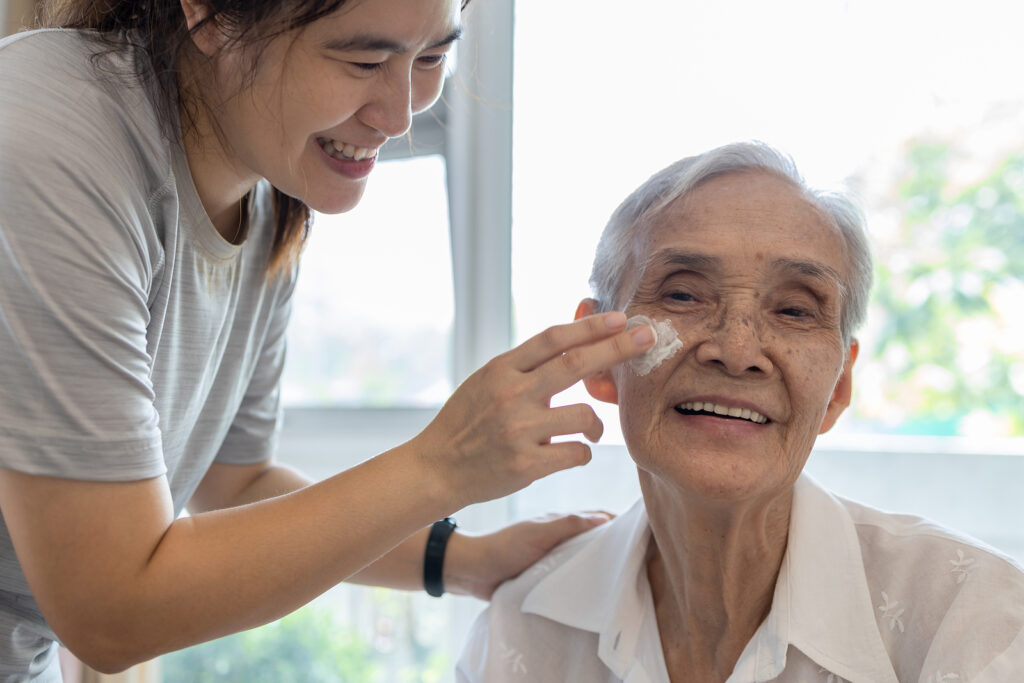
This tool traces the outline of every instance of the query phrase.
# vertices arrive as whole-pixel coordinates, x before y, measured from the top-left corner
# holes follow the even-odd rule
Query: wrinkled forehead
[[[765,256],[776,262],[816,262],[846,283],[848,271],[845,241],[834,219],[791,181],[768,171],[740,171],[713,177],[642,216],[637,224],[631,259],[633,267],[625,289],[632,291],[649,265],[668,250],[713,255],[718,263],[724,265],[748,265],[754,257]]]

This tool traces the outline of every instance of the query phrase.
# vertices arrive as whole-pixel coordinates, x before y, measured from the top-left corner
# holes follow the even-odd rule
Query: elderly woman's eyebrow
[[[842,294],[847,290],[839,273],[832,267],[819,262],[806,260],[782,258],[772,262],[773,268],[780,271],[788,272],[801,277],[809,278],[834,287]]]
[[[721,269],[721,262],[719,258],[703,254],[672,249],[665,249],[656,252],[649,257],[644,265],[643,272],[645,273],[653,267],[663,267],[672,266],[685,270],[691,270],[700,272],[707,271],[717,271]]]

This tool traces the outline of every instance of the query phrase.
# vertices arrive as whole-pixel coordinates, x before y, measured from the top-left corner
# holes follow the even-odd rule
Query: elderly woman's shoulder
[[[608,522],[564,541],[519,575],[499,586],[492,599],[492,604],[498,604],[518,610],[524,599],[537,585],[554,571],[576,556],[585,547],[606,533],[611,527],[612,522]]]
[[[882,636],[891,652],[896,653],[911,648],[914,662],[926,652],[925,664],[954,656],[958,670],[980,672],[995,658],[1012,659],[1013,667],[1024,667],[1024,569],[1017,560],[977,539],[916,516],[883,512],[847,501],[860,544],[866,581],[880,622]]]
[[[931,520],[914,515],[885,512],[851,501],[844,501],[856,528],[866,568],[883,567],[889,575],[909,572],[918,577],[935,573],[953,580],[954,585],[963,585],[982,568],[988,576],[997,576],[1024,589],[1024,568],[1016,559],[978,539],[941,525]]]

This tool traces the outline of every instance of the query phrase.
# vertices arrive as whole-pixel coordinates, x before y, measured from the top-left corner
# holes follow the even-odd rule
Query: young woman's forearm
[[[279,463],[267,463],[263,465],[213,465],[188,507],[193,514],[253,503],[293,492],[316,483],[300,471]],[[424,527],[402,541],[391,550],[347,579],[351,583],[406,590],[423,590],[422,567],[429,527]]]
[[[84,661],[99,670],[116,671],[153,656],[272,621],[290,612],[378,559],[407,537],[450,511],[444,503],[448,493],[424,471],[415,469],[416,459],[401,447],[318,484],[254,504],[170,520],[169,506],[138,505],[140,500],[158,496],[136,487],[166,486],[158,480],[106,485],[45,479],[5,471],[0,495],[10,495],[4,506],[27,577],[44,615],[64,643]],[[33,502],[47,498],[38,487],[47,487],[62,504],[39,506]],[[57,543],[42,528],[77,529]],[[81,497],[74,494],[83,486],[103,496]],[[25,505],[17,503],[17,489],[26,490]],[[89,520],[90,509],[99,507],[102,515]],[[130,518],[112,512],[135,511]]]
[[[135,601],[123,600],[123,608],[142,624],[149,623],[149,643],[140,641],[137,659],[261,624],[279,618],[384,556],[404,539],[447,512],[443,494],[408,467],[411,460],[392,451],[323,482],[272,499],[238,508],[203,514],[176,521],[163,538],[141,576]],[[410,557],[402,557],[392,575],[414,577],[419,563]],[[388,581],[410,587],[411,581]],[[147,604],[156,610],[150,616]]]

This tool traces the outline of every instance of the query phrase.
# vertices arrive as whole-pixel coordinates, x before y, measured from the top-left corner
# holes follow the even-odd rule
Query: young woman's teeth
[[[350,144],[332,140],[328,140],[323,143],[323,148],[328,154],[337,158],[359,161],[375,156],[377,150],[374,148],[369,148],[357,147]]]

